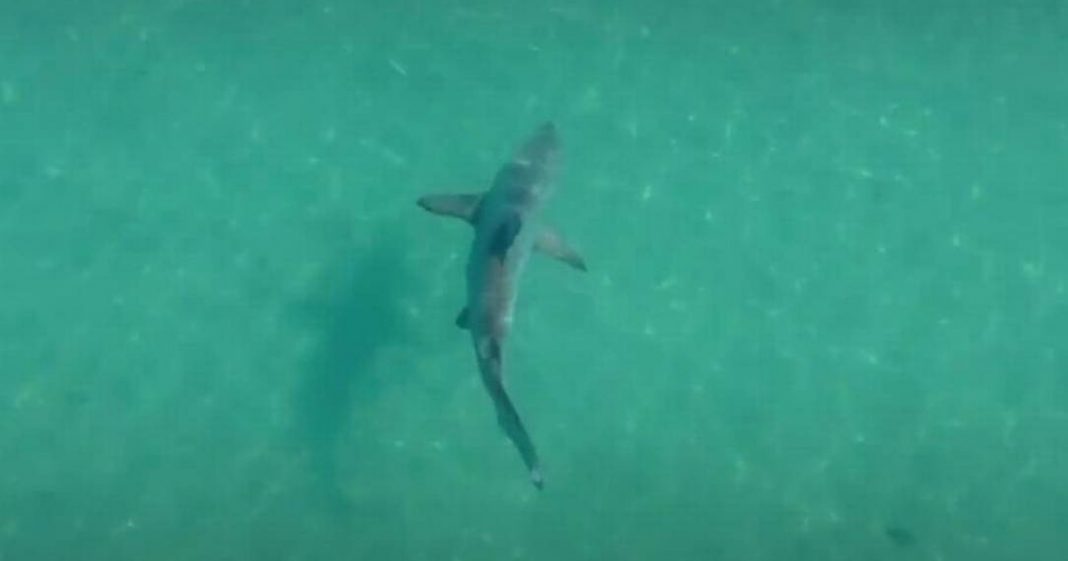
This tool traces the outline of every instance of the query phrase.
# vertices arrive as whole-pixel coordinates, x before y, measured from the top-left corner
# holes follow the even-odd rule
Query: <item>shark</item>
[[[466,267],[466,303],[454,321],[458,327],[469,332],[474,349],[481,380],[495,407],[498,424],[517,450],[535,487],[542,490],[544,477],[537,451],[505,386],[504,344],[512,325],[520,277],[531,253],[544,253],[580,271],[588,270],[584,258],[554,229],[541,221],[541,209],[554,190],[560,166],[561,145],[556,125],[546,121],[515,151],[512,158],[499,169],[488,190],[477,192],[425,195],[418,200],[418,206],[434,214],[461,219],[474,227],[474,238],[469,249]]]

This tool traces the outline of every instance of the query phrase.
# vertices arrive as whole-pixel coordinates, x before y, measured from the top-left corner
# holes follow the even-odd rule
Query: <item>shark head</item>
[[[500,169],[494,181],[494,190],[499,203],[515,206],[529,211],[540,205],[551,194],[555,179],[560,167],[561,146],[555,125],[551,123],[545,123],[517,150],[512,159]]]
[[[513,160],[516,163],[538,168],[556,169],[560,154],[560,143],[555,124],[548,122],[540,126],[517,151]]]

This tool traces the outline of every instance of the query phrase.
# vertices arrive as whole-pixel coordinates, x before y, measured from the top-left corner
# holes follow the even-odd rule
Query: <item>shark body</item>
[[[498,172],[489,190],[479,193],[427,195],[419,199],[418,204],[432,213],[464,219],[474,227],[475,235],[469,251],[466,268],[467,302],[456,319],[456,325],[470,332],[482,381],[495,406],[499,425],[517,449],[535,486],[542,489],[544,480],[536,448],[505,388],[504,379],[504,343],[510,331],[517,293],[518,280],[531,253],[536,249],[581,270],[586,271],[585,261],[556,232],[539,222],[540,209],[553,190],[560,159],[560,144],[555,125],[547,123],[539,128]]]

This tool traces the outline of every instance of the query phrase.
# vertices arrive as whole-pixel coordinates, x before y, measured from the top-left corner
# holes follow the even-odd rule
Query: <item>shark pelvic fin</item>
[[[455,320],[456,326],[462,329],[469,329],[469,310],[465,305],[458,314]]]
[[[536,240],[534,245],[535,249],[553,258],[563,262],[576,269],[583,271],[588,271],[584,258],[574,249],[554,230],[550,228],[543,228]]]
[[[458,218],[473,224],[478,207],[482,197],[482,193],[466,193],[464,194],[438,194],[422,196],[418,201],[418,205],[431,213]]]

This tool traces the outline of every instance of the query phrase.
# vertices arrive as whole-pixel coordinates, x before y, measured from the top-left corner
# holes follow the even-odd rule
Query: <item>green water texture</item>
[[[397,2],[186,0],[71,2],[2,0],[0,18],[0,561],[245,560],[1063,560],[1068,547],[1068,8],[1066,1],[475,1]],[[462,304],[470,227],[421,212],[414,202],[422,193],[482,190],[524,137],[547,119],[558,124],[566,162],[545,215],[588,259],[585,275],[535,255],[524,275],[507,356],[508,386],[542,455],[547,488],[533,489],[480,384],[470,339],[452,323]]]

